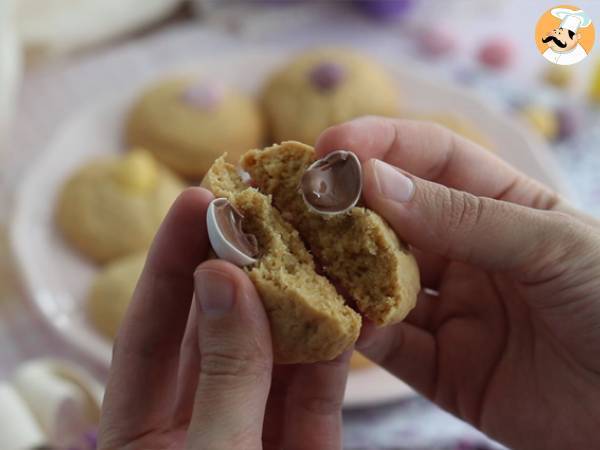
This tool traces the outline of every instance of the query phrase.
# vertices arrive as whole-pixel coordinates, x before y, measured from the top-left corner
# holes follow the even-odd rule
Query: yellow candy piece
[[[557,136],[559,128],[558,120],[552,111],[542,107],[536,106],[530,106],[525,108],[521,112],[522,116],[530,123],[536,131],[549,140],[554,140]]]
[[[589,96],[592,101],[600,103],[600,60],[596,60],[596,65],[592,73],[591,83],[589,92]]]
[[[546,70],[543,75],[544,81],[549,84],[562,89],[569,87],[572,83],[573,79],[573,69],[569,66],[557,65],[551,64]]]
[[[122,188],[133,193],[144,193],[154,188],[158,181],[158,167],[156,162],[150,154],[150,153],[142,149],[133,149],[120,161],[115,164],[113,171],[114,178]]]

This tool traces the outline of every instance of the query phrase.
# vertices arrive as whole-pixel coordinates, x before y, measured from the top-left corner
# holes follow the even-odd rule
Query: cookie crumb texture
[[[312,257],[305,247],[297,232],[270,203],[272,198],[243,183],[234,166],[228,163],[221,156],[209,171],[204,183],[218,197],[226,197],[244,216],[244,230],[256,236],[261,251],[257,264],[244,268],[255,285],[261,297],[270,321],[274,350],[274,355],[276,363],[306,363],[333,359],[354,343],[359,334],[361,319],[357,313],[347,306],[328,279],[318,274]]]
[[[261,191],[273,197],[273,203],[282,213],[283,217],[295,227],[329,277],[339,283],[355,300],[359,310],[378,325],[386,325],[403,320],[415,304],[420,285],[418,266],[413,256],[381,217],[364,207],[355,207],[347,213],[334,216],[322,216],[308,209],[298,191],[300,179],[305,170],[315,159],[314,148],[297,142],[285,142],[265,149],[248,151],[242,158],[242,167],[248,172]]]

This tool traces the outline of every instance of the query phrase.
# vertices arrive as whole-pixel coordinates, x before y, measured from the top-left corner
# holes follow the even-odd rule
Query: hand
[[[271,339],[266,315],[254,286],[241,269],[222,261],[205,261],[209,247],[205,223],[207,207],[213,196],[202,188],[190,188],[176,201],[157,234],[115,345],[110,376],[102,411],[98,448],[102,450],[134,449],[153,450],[208,449],[247,450],[260,449],[341,449],[341,409],[350,351],[333,361],[325,363],[273,367]]]
[[[405,322],[386,328],[364,327],[357,346],[365,355],[405,381],[445,409],[476,426],[494,438],[515,449],[600,449],[600,226],[596,220],[575,211],[551,190],[518,172],[491,153],[441,127],[425,123],[369,117],[330,128],[319,139],[316,150],[321,156],[334,149],[353,150],[363,162],[365,204],[387,219],[397,233],[413,247],[418,260],[424,287],[416,307]]]

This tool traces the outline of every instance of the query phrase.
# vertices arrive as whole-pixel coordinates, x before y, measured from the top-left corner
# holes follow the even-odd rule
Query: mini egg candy
[[[343,82],[346,77],[346,71],[344,67],[337,63],[324,61],[324,62],[319,63],[307,74],[312,85],[320,91],[324,92],[333,90]]]
[[[556,116],[558,124],[557,140],[565,140],[574,136],[579,131],[583,119],[583,115],[581,110],[575,107],[569,106],[562,106],[556,109]]]
[[[182,93],[182,99],[184,103],[194,108],[205,111],[215,111],[219,107],[225,96],[225,87],[219,82],[200,81],[187,87]]]
[[[314,162],[305,171],[300,182],[300,191],[305,204],[313,211],[323,215],[333,215],[345,213],[357,204],[362,192],[362,170],[360,161],[354,153],[344,150],[337,150]]]
[[[455,35],[445,28],[441,26],[433,26],[421,31],[418,35],[418,48],[422,54],[428,57],[439,57],[451,53],[457,48],[458,44]]]
[[[535,130],[548,140],[552,141],[556,139],[558,135],[559,129],[558,119],[552,110],[539,106],[531,105],[522,109],[520,114],[522,115]]]
[[[502,70],[508,68],[514,60],[514,48],[511,42],[506,40],[505,38],[493,38],[483,43],[478,52],[477,57],[478,60],[482,65],[495,70]]]
[[[542,78],[546,83],[559,88],[564,89],[571,85],[573,80],[573,75],[574,75],[572,67],[570,66],[551,64],[546,69],[543,74]]]
[[[600,60],[598,60],[592,72],[590,89],[589,90],[589,97],[592,102],[600,103]]]
[[[259,253],[257,238],[254,235],[246,233],[243,229],[243,216],[226,198],[217,198],[210,203],[207,212],[207,228],[209,240],[212,248],[218,257],[238,266],[244,266],[253,264],[257,262],[256,258]]]
[[[159,169],[157,162],[148,151],[140,148],[135,148],[125,155],[123,159],[115,163],[112,173],[114,179],[122,189],[132,194],[141,194],[153,190],[158,183]]]
[[[416,0],[355,0],[356,6],[367,15],[374,18],[382,20],[387,20],[400,18],[406,15],[412,8]]]

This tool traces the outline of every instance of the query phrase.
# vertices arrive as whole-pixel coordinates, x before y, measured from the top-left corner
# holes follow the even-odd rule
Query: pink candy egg
[[[207,82],[200,82],[187,87],[182,94],[182,100],[188,105],[201,110],[208,111],[212,111],[216,110],[223,100],[225,96],[225,87],[219,82]]]
[[[513,61],[514,57],[514,48],[511,42],[503,38],[493,38],[483,43],[478,52],[477,57],[478,61],[483,65],[490,68],[498,70],[505,69],[509,67]]]

